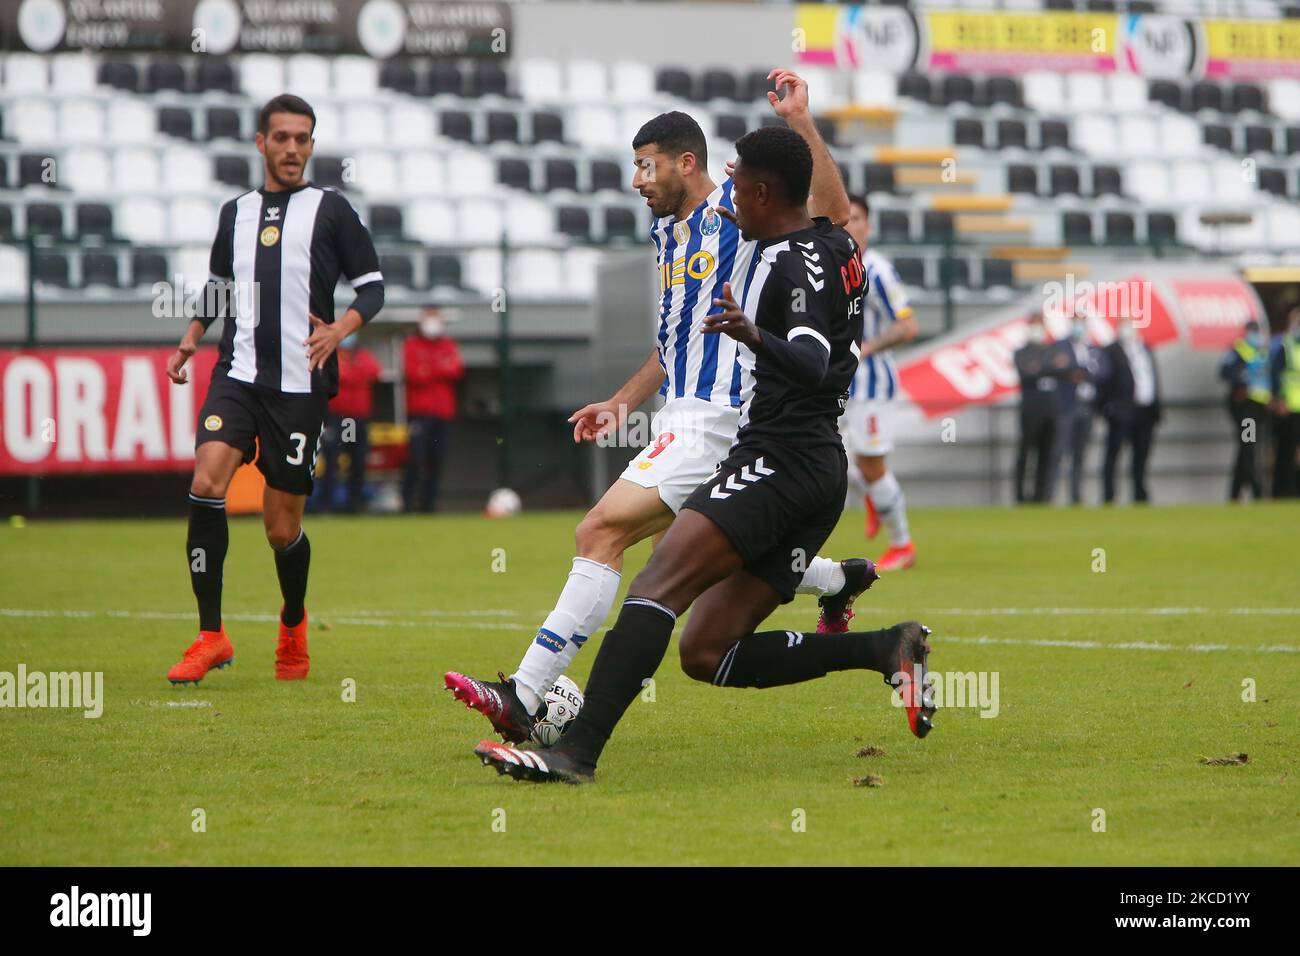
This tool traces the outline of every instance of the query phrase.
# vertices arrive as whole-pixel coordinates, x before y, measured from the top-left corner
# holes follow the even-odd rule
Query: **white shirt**
[[[1145,407],[1153,405],[1155,401],[1155,375],[1150,354],[1136,338],[1121,338],[1121,344],[1129,363],[1134,383],[1134,401],[1136,405]]]

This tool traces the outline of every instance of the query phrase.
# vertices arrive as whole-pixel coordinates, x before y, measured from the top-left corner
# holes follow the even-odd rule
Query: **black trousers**
[[[1056,437],[1050,468],[1050,480],[1049,497],[1054,494],[1057,476],[1062,461],[1068,452],[1070,460],[1070,499],[1073,504],[1080,504],[1082,500],[1082,485],[1087,447],[1091,432],[1093,412],[1090,406],[1082,405],[1072,412],[1058,417],[1056,424]]]
[[[1258,499],[1261,494],[1257,449],[1262,441],[1266,418],[1266,407],[1261,403],[1247,399],[1229,400],[1229,412],[1237,445],[1228,500],[1237,500],[1244,490],[1249,489],[1253,499]],[[1254,422],[1249,432],[1243,422]]]
[[[1293,412],[1287,415],[1279,415],[1274,418],[1274,427],[1276,439],[1276,455],[1274,471],[1273,494],[1275,498],[1297,497],[1297,470],[1296,459],[1297,447],[1300,443],[1300,412]]]
[[[1106,503],[1113,503],[1115,496],[1115,473],[1121,449],[1127,444],[1131,447],[1131,468],[1134,502],[1145,502],[1149,500],[1145,479],[1148,459],[1156,423],[1155,410],[1151,407],[1137,406],[1129,413],[1107,417],[1108,428],[1103,469],[1103,498]]]
[[[416,416],[408,421],[408,456],[403,484],[403,506],[406,511],[434,511],[440,488],[440,480],[447,449],[451,422],[446,419],[429,416]]]
[[[1020,424],[1020,437],[1015,466],[1015,494],[1017,502],[1046,502],[1050,500],[1051,459],[1055,440],[1055,418],[1053,414],[1032,413],[1027,415],[1022,412]],[[1034,472],[1032,490],[1027,490],[1025,482],[1031,458]]]
[[[321,449],[325,459],[325,472],[319,483],[319,509],[326,511],[334,510],[336,484],[340,476],[340,461],[344,453],[348,454],[347,493],[342,510],[351,513],[358,513],[364,504],[364,478],[366,459],[368,452],[368,419],[345,418],[333,413],[328,413]]]

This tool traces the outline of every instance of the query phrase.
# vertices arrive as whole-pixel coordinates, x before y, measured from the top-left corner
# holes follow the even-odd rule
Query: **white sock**
[[[545,695],[573,660],[582,646],[607,617],[617,594],[620,581],[620,574],[609,566],[577,556],[554,609],[547,617],[523,657],[516,673],[512,675],[518,695],[530,712],[536,713]]]
[[[869,493],[882,524],[887,528],[892,546],[901,547],[911,542],[906,515],[905,500],[901,487],[892,472],[887,472],[881,479],[869,485]]]
[[[864,497],[868,492],[869,484],[858,467],[855,456],[848,456],[848,465],[847,469],[848,487],[846,494],[846,509],[850,508],[862,510]]]
[[[801,581],[796,588],[796,593],[805,594],[815,594],[820,597],[829,594],[836,594],[846,586],[846,580],[842,567],[838,561],[816,555],[812,560]]]

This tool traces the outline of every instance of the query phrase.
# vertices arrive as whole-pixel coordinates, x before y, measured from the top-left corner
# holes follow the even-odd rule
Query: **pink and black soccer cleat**
[[[455,699],[464,702],[467,708],[476,710],[488,718],[497,732],[508,742],[521,743],[529,739],[535,720],[517,695],[513,681],[498,673],[499,682],[486,682],[455,672],[447,672],[444,676],[445,687],[452,693]]]
[[[874,564],[870,559],[855,558],[842,561],[841,566],[845,575],[846,584],[837,594],[824,596],[818,601],[821,611],[817,627],[817,633],[843,633],[848,631],[850,622],[854,616],[852,603],[879,578]]]

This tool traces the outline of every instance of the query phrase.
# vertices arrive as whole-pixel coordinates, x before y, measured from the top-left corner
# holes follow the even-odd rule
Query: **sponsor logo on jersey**
[[[278,227],[271,225],[263,229],[260,235],[260,240],[262,245],[267,247],[272,246],[277,243],[280,237],[280,231]]]
[[[684,284],[687,276],[697,280],[703,280],[712,274],[716,265],[715,257],[707,251],[699,250],[691,255],[688,259],[679,259],[670,267],[666,264],[660,267],[660,290],[667,288],[669,284],[676,286]],[[667,278],[671,276],[670,284]]]
[[[223,426],[223,419],[218,415],[209,415],[204,422],[204,426],[206,430],[214,432],[220,430]]]
[[[280,220],[280,208],[278,207],[268,207],[265,222],[275,222]]]
[[[708,207],[705,212],[701,222],[700,231],[703,236],[711,236],[715,234],[720,230],[721,218],[715,207]]]

